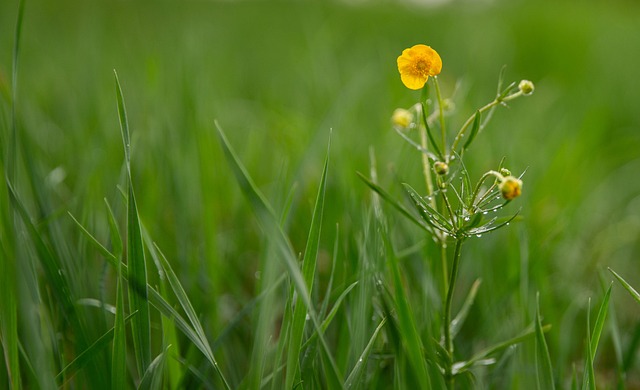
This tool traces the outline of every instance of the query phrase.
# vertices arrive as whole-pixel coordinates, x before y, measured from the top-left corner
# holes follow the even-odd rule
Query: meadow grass
[[[635,388],[639,386],[640,303],[637,261],[640,248],[640,121],[637,112],[640,90],[633,81],[640,42],[640,8],[634,3],[504,2],[417,7],[402,3],[185,2],[100,3],[30,1],[0,3],[0,139],[4,188],[0,193],[0,340],[0,388],[446,388]],[[469,177],[476,178],[505,162],[513,172],[525,172],[523,192],[508,212],[520,210],[518,220],[497,231],[465,240],[450,302],[443,278],[451,269],[454,245],[443,263],[439,245],[411,220],[414,205],[402,183],[408,183],[418,195],[427,195],[420,154],[393,130],[390,119],[396,107],[410,107],[422,96],[403,87],[394,62],[403,49],[417,43],[430,44],[442,55],[441,94],[456,104],[446,117],[448,129],[457,129],[494,96],[500,70],[506,64],[505,80],[533,79],[536,93],[498,110],[464,155]],[[453,357],[443,341],[443,314],[448,304],[459,326],[452,327]],[[452,385],[441,368],[461,371]]]

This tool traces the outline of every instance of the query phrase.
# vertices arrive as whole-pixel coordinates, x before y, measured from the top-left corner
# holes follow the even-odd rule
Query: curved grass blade
[[[422,350],[423,344],[417,329],[416,323],[411,311],[401,278],[397,259],[393,253],[390,243],[386,242],[389,254],[388,256],[392,274],[395,293],[395,306],[398,317],[398,329],[404,348],[407,352],[409,363],[414,369],[420,388],[425,389],[431,388],[430,379],[426,368]],[[387,241],[386,237],[383,238]]]
[[[306,247],[302,265],[302,274],[309,293],[311,294],[314,282],[314,278],[317,261],[317,256],[321,231],[321,226],[323,214],[327,174],[328,168],[330,143],[329,143],[317,195]],[[285,388],[289,389],[293,386],[294,380],[298,374],[300,361],[299,357],[307,314],[307,310],[304,305],[295,305],[292,321],[292,325],[287,353],[287,364],[285,382]]]
[[[434,150],[438,156],[439,160],[444,161],[444,157],[442,153],[438,147],[433,136],[431,129],[428,123],[427,112],[428,108],[425,102],[421,102],[421,111],[423,123],[425,126],[428,137]],[[442,148],[447,148],[444,144]]]
[[[451,332],[452,338],[456,338],[455,337],[464,323],[468,315],[469,311],[475,300],[481,281],[479,278],[473,284],[462,307],[455,318],[451,323]]]
[[[166,359],[170,347],[172,346],[168,345],[166,349],[153,360],[149,366],[144,374],[138,387],[138,390],[154,390],[162,388],[162,378],[163,370]]]
[[[464,372],[478,363],[483,361],[494,354],[514,345],[525,341],[533,337],[537,337],[536,328],[535,323],[533,325],[527,328],[518,335],[512,338],[499,343],[490,347],[484,349],[465,362],[459,362],[454,365],[454,369],[453,371],[454,375],[463,373]],[[547,324],[547,325],[542,326],[542,332],[545,333],[551,329],[551,325]]]
[[[56,376],[56,380],[59,380],[63,378],[67,381],[73,377],[77,372],[88,364],[94,357],[98,355],[103,348],[106,348],[113,338],[114,336],[115,328],[112,328],[99,338],[85,350],[80,353],[77,357],[60,371]],[[134,312],[124,319],[125,323],[127,323],[138,314]],[[63,387],[64,383],[60,385]]]
[[[478,110],[475,115],[474,118],[471,131],[467,140],[463,146],[463,150],[466,150],[471,144],[478,132],[480,128],[481,120],[481,112]]]
[[[371,349],[373,346],[378,334],[386,322],[386,317],[384,317],[376,328],[373,334],[365,348],[359,358],[353,369],[347,378],[345,382],[345,387],[348,389],[352,388],[356,384],[357,384],[363,372],[364,367],[366,366]]]
[[[117,100],[117,105],[123,142],[127,172],[128,191],[127,204],[127,246],[127,260],[129,267],[129,292],[130,310],[140,313],[132,321],[132,335],[138,371],[142,376],[151,362],[151,352],[150,317],[148,297],[146,261],[137,206],[132,181],[130,163],[130,137],[126,109],[119,80],[116,71],[114,70]]]
[[[591,347],[590,351],[592,360],[595,360],[596,353],[600,338],[608,312],[610,295],[611,295],[612,285],[611,283],[606,292],[602,302],[599,309],[598,314],[591,337]]]
[[[219,376],[226,388],[231,389],[228,382],[221,371],[211,349],[203,328],[191,303],[177,276],[170,265],[168,261],[156,244],[155,248],[159,255],[159,259],[163,268],[170,285],[188,318],[199,340],[199,344],[204,347],[205,356],[212,365],[214,369]]]
[[[420,219],[416,218],[414,214],[409,211],[386,192],[383,188],[379,186],[359,172],[356,172],[359,177],[374,191],[384,199],[388,202],[402,214],[417,225],[422,228],[430,232],[434,232],[430,225],[425,225]]]
[[[587,317],[587,332],[586,349],[585,354],[587,355],[585,361],[585,366],[583,376],[582,389],[585,390],[587,389],[592,390],[596,390],[595,379],[595,375],[593,367],[593,359],[591,354],[592,344],[590,330],[590,319],[591,305],[591,301],[589,298]]]
[[[628,283],[619,275],[614,271],[610,268],[607,269],[616,277],[616,278],[622,285],[631,295],[639,304],[640,302],[640,293],[639,293]]]
[[[121,262],[118,262],[116,288],[116,311],[115,316],[112,354],[111,381],[112,389],[122,389],[126,387],[126,347],[125,318],[124,295],[123,289],[124,279],[121,270]]]
[[[257,188],[228,141],[222,129],[216,121],[216,128],[226,157],[243,192],[248,199],[263,230],[274,243],[280,253],[298,296],[307,308],[312,324],[318,332],[324,355],[330,367],[327,373],[335,379],[342,377],[321,331],[321,326],[312,304],[310,295],[292,247],[279,222],[271,206]]]
[[[536,301],[535,330],[536,338],[536,370],[537,388],[541,390],[551,390],[555,389],[555,384],[553,380],[553,374],[551,361],[541,321],[539,305],[539,292]]]
[[[203,354],[210,362],[209,353],[210,348],[207,343],[203,343],[200,337],[196,332],[178,312],[151,286],[147,285],[149,296],[149,302],[164,316],[174,322],[176,326]],[[104,254],[105,259],[114,267],[118,268],[118,261],[115,256],[110,252],[74,218],[72,218],[89,240],[100,252]],[[124,278],[128,280],[129,276],[127,264],[121,263],[121,273]]]

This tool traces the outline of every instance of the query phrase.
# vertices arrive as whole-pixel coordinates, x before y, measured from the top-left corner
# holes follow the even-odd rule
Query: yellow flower
[[[511,200],[521,195],[522,188],[522,184],[523,184],[521,180],[513,176],[506,176],[501,182],[499,186],[501,192],[504,199]]]
[[[419,44],[404,50],[397,60],[398,69],[400,73],[402,82],[407,88],[415,90],[421,89],[427,81],[429,76],[434,76],[440,74],[442,67],[442,61],[438,53],[430,47],[422,44]]]

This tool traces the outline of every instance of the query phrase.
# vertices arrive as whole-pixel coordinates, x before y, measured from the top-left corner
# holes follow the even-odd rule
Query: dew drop
[[[308,321],[310,320],[310,315],[308,314],[306,314],[305,320]]]
[[[469,216],[465,217],[464,218],[465,221],[469,221],[471,219],[468,217]]]
[[[479,238],[483,235],[480,234],[477,234],[476,237]]]
[[[508,222],[505,224],[508,226],[511,224]]]
[[[485,211],[484,210],[483,215],[487,215],[488,213],[489,212]]]

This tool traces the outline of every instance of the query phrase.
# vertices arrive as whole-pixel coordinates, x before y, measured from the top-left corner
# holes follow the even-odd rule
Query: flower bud
[[[401,108],[397,108],[394,112],[392,116],[392,124],[396,127],[402,129],[408,129],[413,121],[413,114],[408,110]]]
[[[500,170],[500,174],[506,177],[507,176],[511,176],[511,171],[505,168],[501,168]]]
[[[500,182],[499,188],[504,199],[511,200],[521,195],[522,188],[522,184],[523,184],[521,180],[513,176],[507,176]]]
[[[447,175],[449,171],[449,165],[445,163],[440,161],[436,161],[433,166],[436,173],[437,174],[441,176]]]
[[[527,96],[532,94],[535,88],[533,83],[531,81],[527,80],[521,80],[518,86],[519,90],[521,91],[523,95]]]

